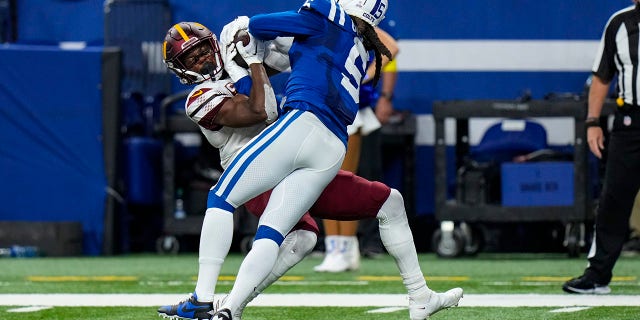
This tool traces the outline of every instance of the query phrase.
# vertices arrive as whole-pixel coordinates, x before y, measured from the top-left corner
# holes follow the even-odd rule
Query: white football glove
[[[236,43],[236,47],[238,52],[249,66],[255,63],[262,63],[264,57],[265,47],[264,41],[258,40],[254,36],[250,35],[250,42],[245,47],[240,40]]]
[[[232,21],[224,26],[221,32],[219,41],[220,41],[222,47],[232,44],[235,36],[238,31],[243,30],[248,31],[249,20],[249,16],[239,16]]]
[[[244,68],[239,66],[233,59],[238,53],[235,45],[231,44],[222,47],[222,56],[225,70],[229,75],[233,82],[237,82],[240,79],[244,77],[249,75],[248,70]]]

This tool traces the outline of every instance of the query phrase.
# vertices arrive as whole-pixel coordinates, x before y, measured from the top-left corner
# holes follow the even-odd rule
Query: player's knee
[[[406,219],[406,213],[404,205],[404,200],[401,194],[398,190],[391,188],[391,191],[387,199],[382,206],[379,213],[377,217],[382,224],[386,221],[392,221],[398,219]]]
[[[317,240],[317,236],[314,232],[302,229],[291,231],[287,236],[281,246],[281,251],[286,251],[299,257],[302,258],[309,254],[314,248],[316,244]]]

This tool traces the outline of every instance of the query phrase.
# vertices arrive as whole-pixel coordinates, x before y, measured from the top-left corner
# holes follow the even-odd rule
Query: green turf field
[[[34,305],[47,305],[46,301],[21,305],[7,305],[1,301],[6,295],[58,293],[91,294],[121,293],[134,294],[168,294],[185,295],[194,290],[197,271],[197,256],[192,253],[174,256],[140,255],[110,257],[5,259],[0,260],[0,319],[156,319],[155,305],[116,307],[79,307],[23,308]],[[432,254],[421,254],[420,258],[429,286],[439,292],[457,286],[463,287],[470,303],[483,294],[539,294],[575,298],[576,296],[561,293],[560,286],[564,280],[581,273],[586,264],[584,256],[578,259],[568,259],[565,254],[481,254],[475,257],[452,259],[441,259]],[[640,257],[621,257],[614,271],[613,295],[638,300],[630,306],[607,306],[589,305],[584,308],[567,309],[558,306],[502,307],[474,305],[466,307],[464,297],[460,307],[438,313],[431,319],[640,319]],[[296,294],[309,293],[340,294],[404,294],[404,289],[392,259],[387,256],[374,260],[363,259],[361,271],[336,274],[314,273],[311,268],[322,260],[316,256],[308,258],[288,273],[286,277],[267,290],[265,294]],[[243,319],[408,319],[408,311],[402,308],[388,309],[371,307],[278,307],[257,306],[248,308]],[[217,291],[224,294],[229,290],[242,257],[236,254],[230,256],[224,266]],[[546,296],[531,296],[532,302]]]

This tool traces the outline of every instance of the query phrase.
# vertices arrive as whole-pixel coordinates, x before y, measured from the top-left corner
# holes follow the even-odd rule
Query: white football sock
[[[335,235],[327,235],[329,236],[325,236],[325,241],[324,239],[325,245],[325,254],[329,254],[339,250],[339,236]]]
[[[216,208],[211,208],[206,211],[201,231],[199,247],[199,269],[195,292],[200,302],[209,302],[213,301],[216,284],[223,263],[229,251],[232,240],[234,225],[232,212]]]
[[[239,307],[233,315],[233,319],[240,319],[243,311],[247,304],[278,279],[310,253],[311,253],[317,242],[317,236],[315,232],[304,230],[295,230],[287,235],[280,247],[277,259],[274,267],[270,274],[266,278]]]
[[[254,241],[252,248],[243,261],[238,272],[235,282],[231,291],[224,302],[220,309],[227,308],[231,310],[232,314],[238,310],[244,301],[248,299],[257,288],[268,276],[273,269],[278,256],[279,247],[277,243],[270,239],[263,238]]]
[[[431,291],[427,285],[419,264],[417,253],[413,240],[411,229],[410,229],[404,206],[404,201],[401,194],[396,189],[391,189],[390,195],[381,208],[377,216],[379,223],[379,227],[381,239],[388,253],[393,256],[399,269],[404,284],[408,291],[410,297],[430,297]]]
[[[345,253],[345,257],[349,264],[349,270],[355,270],[359,269],[360,265],[360,254],[358,236],[346,236],[348,244],[347,249]]]

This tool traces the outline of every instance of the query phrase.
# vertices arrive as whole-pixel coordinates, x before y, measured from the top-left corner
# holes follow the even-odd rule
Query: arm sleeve
[[[249,24],[249,31],[252,35],[261,40],[272,40],[279,37],[309,36],[323,32],[324,22],[324,18],[308,10],[301,10],[298,12],[290,11],[267,14],[260,14],[251,18]]]
[[[599,46],[595,61],[592,70],[593,74],[599,77],[608,83],[612,80],[616,72],[615,57],[617,49],[616,41],[615,39],[617,30],[620,26],[618,19],[613,19],[608,22],[603,33]]]
[[[250,76],[245,76],[237,81],[234,85],[238,93],[243,95],[250,96],[250,93],[252,84],[252,80]]]

